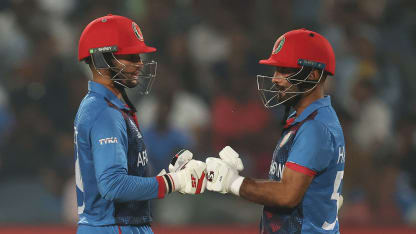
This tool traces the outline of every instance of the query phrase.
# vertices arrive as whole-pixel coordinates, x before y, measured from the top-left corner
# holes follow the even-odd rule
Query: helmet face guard
[[[286,102],[286,107],[294,106],[302,94],[312,91],[321,81],[322,77],[327,74],[331,75],[335,75],[335,55],[331,45],[327,39],[318,33],[305,29],[297,29],[285,33],[277,39],[273,47],[270,57],[259,61],[259,63],[280,68],[284,68],[299,69],[283,78],[279,77],[257,76],[257,83],[261,98],[265,106],[268,108],[276,106]],[[314,69],[319,70],[321,74],[318,81],[308,79],[311,73]],[[273,79],[285,79],[290,83],[289,87],[282,87],[278,85],[280,82],[272,83]],[[288,74],[282,72],[279,74]]]
[[[78,45],[78,60],[81,61],[87,58],[91,59],[92,64],[98,73],[102,76],[102,69],[106,69],[110,71],[110,77],[118,88],[132,88],[137,87],[139,94],[149,94],[156,74],[157,63],[153,61],[141,63],[141,62],[124,63],[115,57],[118,55],[134,55],[155,52],[157,49],[146,45],[141,29],[135,22],[128,18],[122,16],[109,14],[109,15],[98,18],[89,23],[84,29],[81,35]]]
[[[123,87],[128,88],[136,88],[140,95],[146,95],[150,93],[152,85],[156,76],[157,62],[153,61],[147,62],[143,62],[139,64],[130,65],[126,65],[116,58],[113,52],[117,50],[117,46],[112,46],[105,50],[101,48],[95,49],[90,50],[92,63],[97,72],[102,76],[101,69],[107,69],[111,71],[111,80],[115,83]],[[129,70],[133,70],[133,72],[128,72]]]
[[[299,95],[309,92],[315,88],[321,80],[325,71],[320,69],[321,73],[318,80],[308,80],[309,77],[313,70],[315,66],[309,66],[304,63],[300,70],[296,72],[285,77],[274,77],[259,75],[257,75],[257,88],[259,92],[261,100],[266,108],[271,108],[287,102],[293,99]],[[282,79],[287,80],[291,85],[288,87],[279,86],[277,83],[273,82],[273,79]]]

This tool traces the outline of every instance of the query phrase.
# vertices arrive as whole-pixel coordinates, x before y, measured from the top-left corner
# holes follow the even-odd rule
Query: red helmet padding
[[[78,60],[80,61],[90,56],[90,49],[109,46],[117,46],[118,50],[113,54],[132,54],[147,53],[156,51],[156,48],[150,47],[145,44],[139,27],[131,19],[121,16],[108,14],[109,15],[95,19],[85,27],[81,35],[78,46]],[[136,29],[137,34],[135,33],[134,26]]]
[[[322,63],[326,65],[324,70],[333,75],[335,74],[335,55],[331,45],[325,37],[315,32],[304,29],[299,29],[297,30],[289,31],[277,39],[270,58],[264,60],[260,60],[259,63],[269,65],[282,67],[299,68],[302,66],[298,64],[298,60],[301,59]],[[273,53],[283,37],[284,37],[284,42],[281,48],[277,53]]]

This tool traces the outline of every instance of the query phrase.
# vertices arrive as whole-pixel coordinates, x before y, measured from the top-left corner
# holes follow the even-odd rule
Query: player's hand
[[[167,174],[171,180],[173,191],[178,191],[184,194],[199,194],[204,192],[206,187],[206,165],[204,162],[196,160],[191,160],[186,164],[184,165],[182,169],[176,172],[171,173]]]
[[[239,158],[239,154],[235,151],[229,146],[227,146],[223,148],[219,153],[220,158],[230,166],[240,172],[241,171],[244,169],[244,166],[241,160],[241,158]]]
[[[173,157],[170,164],[169,165],[169,172],[176,172],[184,168],[187,163],[191,161],[193,157],[193,153],[188,150],[182,149]]]
[[[211,191],[219,192],[224,194],[230,192],[236,195],[239,195],[239,190],[242,183],[244,179],[244,177],[239,176],[239,171],[244,169],[241,159],[239,157],[238,153],[234,151],[231,147],[227,146],[219,152],[220,158],[210,157],[206,159],[207,169],[207,189]]]
[[[172,159],[169,165],[169,172],[176,172],[184,168],[184,167],[188,162],[192,160],[193,156],[192,152],[191,152],[188,150],[183,149],[176,153],[175,155]],[[165,169],[164,169],[157,175],[160,176],[164,175],[167,173]]]

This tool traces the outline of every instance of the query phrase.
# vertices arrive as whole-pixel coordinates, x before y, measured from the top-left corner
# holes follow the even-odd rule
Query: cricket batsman
[[[149,176],[149,162],[146,149],[136,116],[136,110],[129,100],[125,89],[134,88],[141,94],[148,94],[156,74],[156,62],[146,62],[142,60],[141,54],[155,52],[155,48],[146,45],[140,27],[133,21],[125,17],[116,15],[108,15],[94,20],[85,27],[79,40],[78,59],[88,64],[92,74],[92,80],[88,82],[88,92],[80,104],[74,123],[75,163],[76,188],[79,218],[77,234],[92,234],[96,233],[105,234],[124,234],[153,233],[150,224],[152,220],[150,212],[150,199],[164,198],[166,194],[177,191],[189,194],[196,194],[203,193],[205,188],[205,163],[200,161],[192,160],[192,153],[186,150],[179,153],[174,157],[169,168],[170,173],[162,173],[154,178]]]
[[[260,60],[260,64],[264,64],[275,68],[273,77],[257,75],[257,83],[261,98],[266,107],[270,108],[283,104],[285,108],[285,125],[272,157],[269,173],[269,180],[257,180],[240,176],[239,172],[244,168],[238,153],[228,146],[219,153],[220,158],[211,157],[206,159],[207,169],[207,190],[223,193],[231,193],[256,203],[264,205],[260,226],[260,233],[305,233],[309,234],[324,233],[339,233],[338,209],[342,204],[342,184],[346,156],[343,132],[339,121],[331,103],[330,97],[324,95],[324,83],[328,75],[334,76],[335,72],[335,56],[332,48],[328,40],[318,33],[304,29],[298,29],[286,33],[279,37],[275,43],[270,57],[265,60]],[[289,115],[291,109],[295,110]]]

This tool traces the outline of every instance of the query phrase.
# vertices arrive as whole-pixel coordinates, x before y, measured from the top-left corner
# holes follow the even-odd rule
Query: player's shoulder
[[[330,131],[333,135],[337,135],[342,134],[342,128],[340,122],[336,113],[333,107],[331,106],[327,106],[318,110],[318,114],[316,115],[315,120],[318,121]]]
[[[337,116],[333,107],[329,105],[330,106],[324,106],[320,108],[317,110],[317,114],[314,119],[317,120],[319,120],[325,123],[337,122],[338,120]]]
[[[329,136],[330,134],[330,132],[328,126],[322,121],[318,119],[311,119],[306,121],[305,121],[300,128],[299,131],[303,133],[303,134],[307,133],[306,134],[321,136]]]
[[[99,95],[95,95],[94,93],[88,93],[81,103],[77,115],[76,119],[77,119],[79,123],[90,127],[94,125],[95,123],[100,122],[112,120],[113,121],[121,118],[122,120],[122,115],[120,111],[110,105],[103,97]]]

